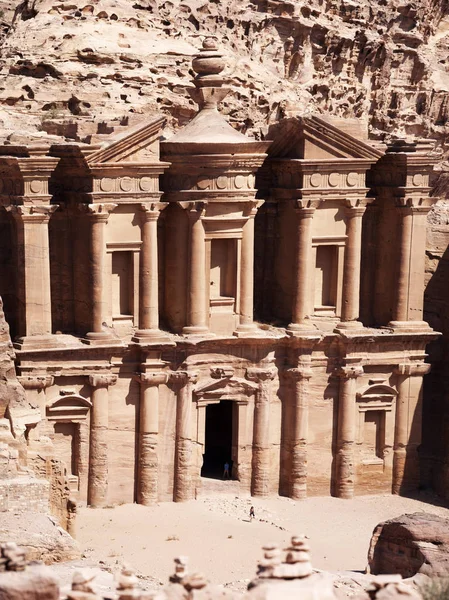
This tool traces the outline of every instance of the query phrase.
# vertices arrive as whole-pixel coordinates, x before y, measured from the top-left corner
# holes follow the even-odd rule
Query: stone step
[[[228,495],[239,496],[243,495],[240,489],[240,482],[236,480],[224,480],[202,477],[201,478],[201,485],[198,493],[198,497],[203,497],[222,495]]]

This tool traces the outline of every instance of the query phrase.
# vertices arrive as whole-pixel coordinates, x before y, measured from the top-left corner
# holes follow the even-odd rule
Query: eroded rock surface
[[[449,576],[449,519],[434,515],[422,513],[414,513],[409,515],[405,515],[380,523],[374,530],[369,549],[368,560],[370,572],[375,575],[382,574],[396,573],[406,577],[411,577],[417,573],[422,573],[429,576],[444,577]]]

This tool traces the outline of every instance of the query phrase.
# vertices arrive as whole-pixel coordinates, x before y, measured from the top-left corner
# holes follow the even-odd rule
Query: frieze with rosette
[[[158,176],[150,176],[136,177],[128,176],[115,178],[106,176],[104,177],[94,179],[93,184],[93,189],[94,193],[107,194],[121,194],[136,193],[140,194],[148,192],[159,192],[159,181]]]
[[[171,191],[192,191],[209,192],[238,191],[242,192],[249,191],[254,191],[255,187],[255,175],[251,173],[249,174],[231,174],[210,175],[178,175],[167,178],[167,188]]]

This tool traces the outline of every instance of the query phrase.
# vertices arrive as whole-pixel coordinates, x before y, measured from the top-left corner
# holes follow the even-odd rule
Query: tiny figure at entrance
[[[255,511],[253,505],[252,507],[251,505],[249,514],[250,520],[251,523],[254,517],[255,519]]]
[[[230,478],[229,469],[230,466],[228,462],[227,461],[224,465],[223,479]]]

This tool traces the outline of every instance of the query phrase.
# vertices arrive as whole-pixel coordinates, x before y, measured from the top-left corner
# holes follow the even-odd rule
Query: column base
[[[310,322],[302,322],[300,323],[290,323],[287,328],[286,332],[288,336],[295,337],[301,337],[305,335],[311,334],[316,335],[318,334],[318,329]]]
[[[239,324],[233,333],[233,337],[234,336],[238,338],[251,337],[257,337],[263,335],[263,331],[254,323],[248,324]]]
[[[165,342],[169,340],[169,336],[164,332],[158,329],[142,329],[136,331],[132,337],[131,341],[139,344],[158,343]]]
[[[363,325],[360,321],[356,320],[352,320],[354,321],[340,321],[337,325],[334,331],[334,332],[338,333],[340,331],[350,330],[352,331],[357,330],[361,330],[365,329]]]
[[[183,328],[182,333],[184,335],[200,337],[215,337],[213,333],[211,333],[208,327],[204,326],[187,326]]]
[[[423,321],[389,321],[387,328],[399,329],[402,331],[411,331],[413,332],[419,330],[426,330],[430,332],[433,331],[427,322]]]
[[[15,340],[13,346],[19,350],[34,350],[65,347],[67,346],[67,336],[54,335],[50,334],[46,334],[42,335],[34,335],[21,337]]]
[[[90,345],[103,345],[107,346],[112,345],[123,345],[122,341],[108,332],[89,332],[82,340],[83,343]]]

